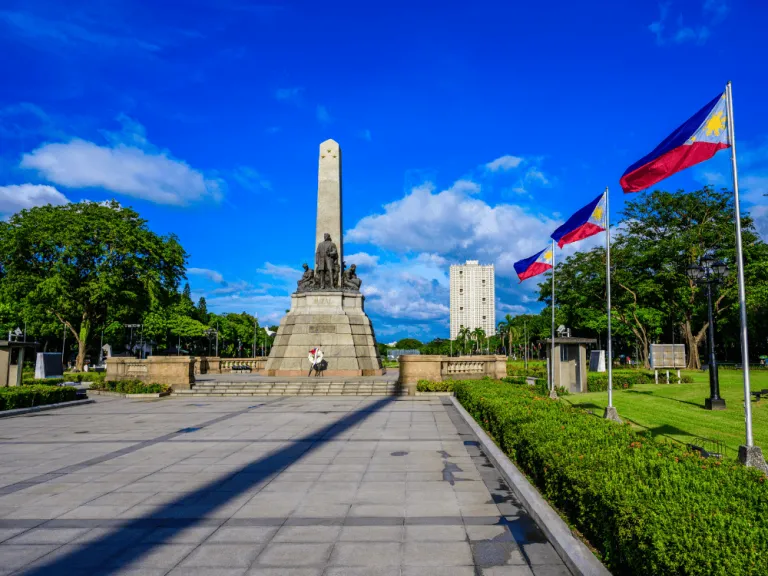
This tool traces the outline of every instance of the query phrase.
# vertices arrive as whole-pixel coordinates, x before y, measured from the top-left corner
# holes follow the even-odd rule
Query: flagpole
[[[607,358],[606,358],[608,382],[608,404],[604,414],[604,418],[620,422],[621,421],[615,408],[612,401],[612,338],[611,315],[611,286],[610,231],[609,190],[606,186],[605,193],[605,229],[606,251],[606,294],[607,316]]]
[[[731,148],[731,158],[733,183],[736,235],[736,252],[739,302],[740,307],[741,341],[744,389],[745,422],[746,432],[746,445],[739,448],[739,459],[745,464],[765,468],[765,463],[760,448],[753,445],[751,404],[748,346],[747,313],[746,307],[741,225],[735,134],[732,95],[732,85],[730,80],[726,86],[727,123],[728,137]]]
[[[551,305],[552,309],[551,316],[551,382],[550,397],[556,397],[555,374],[555,267],[556,263],[555,258],[555,240],[552,238],[552,284],[551,288],[552,294]]]

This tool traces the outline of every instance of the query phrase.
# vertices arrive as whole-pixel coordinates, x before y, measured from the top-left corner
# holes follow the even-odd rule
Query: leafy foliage
[[[435,382],[436,381],[420,380],[417,383],[417,391],[422,392],[449,392],[453,390],[453,381],[450,380]]]
[[[487,381],[454,382],[455,395],[476,421],[487,430],[507,455],[521,468],[549,501],[556,506],[602,556],[607,567],[616,575],[755,575],[768,573],[768,489],[761,472],[729,461],[722,462],[702,459],[697,453],[688,453],[681,445],[654,441],[650,436],[633,432],[630,427],[594,417],[563,402],[552,401],[527,387]]]
[[[166,392],[171,388],[167,385],[155,383],[147,384],[137,380],[122,380],[120,381],[104,381],[92,384],[89,389],[108,391],[129,394],[153,394]]]
[[[16,387],[0,387],[0,411],[44,405],[53,404],[75,400],[77,395],[77,390],[71,387],[65,386],[37,385],[25,385]]]

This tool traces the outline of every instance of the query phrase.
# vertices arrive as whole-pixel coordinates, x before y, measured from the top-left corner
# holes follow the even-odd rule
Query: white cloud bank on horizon
[[[121,132],[103,132],[108,145],[100,145],[77,138],[65,143],[47,143],[22,157],[21,167],[33,170],[52,183],[69,188],[101,188],[112,192],[146,200],[160,204],[183,205],[207,199],[220,200],[223,181],[213,178],[207,178],[202,172],[191,167],[184,161],[173,158],[168,151],[159,149],[148,142],[144,127],[126,116],[122,115],[118,117],[123,127]]]

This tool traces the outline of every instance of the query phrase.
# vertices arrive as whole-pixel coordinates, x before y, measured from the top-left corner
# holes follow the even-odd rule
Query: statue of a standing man
[[[334,270],[337,269],[338,253],[336,245],[332,242],[330,234],[324,233],[324,241],[318,244],[316,252],[316,277],[319,278],[319,284],[321,289],[330,288],[334,287],[336,283],[333,278]]]

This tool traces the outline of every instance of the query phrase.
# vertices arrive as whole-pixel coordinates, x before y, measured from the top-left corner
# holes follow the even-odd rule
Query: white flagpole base
[[[549,398],[555,400],[559,399],[559,398],[556,391],[554,386],[550,389]]]
[[[603,415],[604,419],[610,420],[619,423],[624,423],[619,416],[617,410],[613,405],[606,407]]]
[[[741,445],[739,448],[739,461],[746,466],[756,468],[762,471],[763,473],[768,474],[768,464],[766,464],[761,448],[757,446],[751,446]]]

